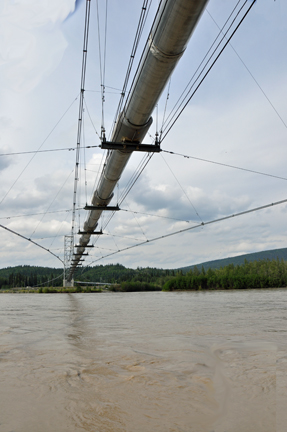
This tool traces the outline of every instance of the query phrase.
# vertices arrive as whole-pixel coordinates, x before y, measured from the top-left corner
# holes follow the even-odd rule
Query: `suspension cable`
[[[38,287],[43,285],[48,284],[48,283],[63,277],[64,275],[64,273],[62,273],[62,274],[52,279],[50,279],[40,284],[34,285],[31,287]]]
[[[287,128],[287,124],[274,105],[268,96],[254,76],[251,71],[241,57],[232,44],[230,43],[231,48],[234,52],[249,74],[258,87],[269,104],[284,126]],[[208,10],[207,8],[206,11],[219,30],[220,28],[218,24]]]
[[[282,204],[287,203],[287,199],[285,199],[280,201],[272,203],[241,212],[230,215],[220,218],[198,224],[191,227],[186,228],[169,233],[161,236],[155,237],[151,239],[126,247],[114,252],[101,257],[89,263],[88,266],[103,259],[124,251],[125,251],[153,242],[169,237],[199,228],[203,228],[205,226],[216,223],[244,215],[250,213],[258,211]]]
[[[197,210],[187,194],[180,183],[178,179],[165,159],[161,154],[161,156],[162,158],[173,176],[184,194],[192,207],[198,218],[202,223],[203,221]]]
[[[163,116],[161,130],[160,128],[159,141],[160,143],[161,141],[163,131],[163,127],[165,122],[165,118],[167,109],[167,106],[170,95],[171,78],[170,78],[168,86],[166,99],[165,104]]]
[[[123,86],[118,106],[115,115],[112,127],[116,124],[118,117],[122,109],[123,104],[130,76],[138,46],[142,35],[143,30],[150,7],[152,2],[148,5],[149,0],[144,0],[143,3],[136,33],[133,44],[131,53]],[[111,128],[110,135],[111,137],[112,129]]]
[[[254,4],[256,0],[253,0],[252,4],[244,15],[243,17],[237,25],[235,29],[215,59],[199,83],[197,87],[183,107],[182,109],[181,107],[183,104],[178,108],[181,108],[179,114],[177,114],[179,110],[176,112],[177,116],[172,118],[173,121],[171,125],[168,129],[164,136],[162,137],[162,141],[166,136],[167,134],[173,126],[184,109],[205,78],[213,66],[216,62],[223,51],[243,21]],[[131,181],[131,187],[128,188],[126,194],[124,194],[123,198],[124,200],[126,196],[129,192],[131,188],[134,184],[150,159],[151,159],[152,155],[151,155],[147,161],[146,164],[143,165],[143,169],[140,170],[138,175],[135,176],[135,181]],[[113,217],[114,213],[112,213],[109,219],[104,226],[108,226],[107,225],[111,219]],[[244,4],[245,5],[247,1],[248,0],[246,0]],[[237,17],[239,13],[240,12],[235,16]],[[133,82],[131,87],[132,88],[133,86]],[[235,20],[234,18],[233,22],[233,24]],[[216,49],[220,46],[218,44],[218,46]],[[214,51],[213,55],[216,52]],[[231,27],[230,25],[229,30]]]
[[[22,175],[28,167],[36,155],[38,153],[50,151],[54,151],[52,150],[40,150],[45,143],[54,131],[61,121],[63,119],[74,103],[78,98],[78,95],[69,106],[62,116],[60,118],[39,147],[38,150],[30,152],[24,152],[12,153],[0,154],[0,156],[7,156],[21,154],[27,154],[31,153],[35,154],[32,157],[20,173],[13,183],[0,202],[0,206],[2,204],[5,199],[11,191]]]
[[[232,38],[235,34],[257,0],[253,0],[252,3],[242,17],[231,34],[227,39],[223,46],[202,77],[189,97],[188,96],[196,82],[203,73],[204,69],[206,68],[208,63],[215,54],[215,53],[224,39],[226,39],[227,34],[230,29],[236,18],[234,19],[226,32],[208,60],[197,78],[194,83],[191,87],[178,108],[172,117],[169,121],[164,131],[165,132],[163,136],[161,141],[163,141],[174,125],[180,116],[203,82],[227,46]],[[236,17],[237,17],[242,8],[241,8],[239,12],[237,13]],[[245,5],[248,0],[246,0],[244,4]]]
[[[121,196],[118,205],[121,205],[132,188],[140,176],[147,165],[151,159],[153,157],[154,153],[149,153],[146,155],[147,157],[144,162],[141,166],[140,170],[138,170],[136,176],[133,176],[133,180],[132,181],[129,185],[129,187],[125,189],[125,191]],[[107,221],[103,224],[103,229],[105,229],[111,220],[114,216],[116,212],[111,212],[111,214]],[[97,240],[99,238],[98,236]]]
[[[2,219],[10,219],[24,217],[28,217],[41,215],[46,214],[52,214],[59,213],[70,212],[73,210],[69,209],[65,209],[63,210],[58,210],[54,211],[42,212],[26,214],[16,215],[10,216],[6,216],[0,217],[0,221]]]
[[[102,153],[101,162],[100,162],[98,171],[97,172],[97,176],[96,176],[92,190],[92,193],[91,198],[92,200],[93,190],[95,189],[98,179],[100,171],[101,171],[104,159],[107,153],[106,150],[103,152]],[[92,119],[87,105],[86,100],[84,101],[85,105],[85,109],[86,109],[90,120],[96,134],[99,138],[100,140],[101,138],[96,129]],[[94,146],[96,147],[100,147],[100,145],[98,146]]]
[[[87,204],[87,170],[86,159],[85,142],[86,144],[85,135],[85,130],[84,115],[83,117],[83,141],[84,145],[83,147],[84,171],[84,182],[85,198]]]
[[[122,91],[121,98],[115,118],[117,119],[119,113],[121,109],[127,85],[133,62],[135,55],[140,39],[142,33],[146,18],[147,5],[149,0],[144,0],[140,18],[134,42],[128,70]],[[124,194],[120,202],[122,202],[125,198],[141,174],[143,170],[153,155],[149,155],[147,158],[143,158],[145,162],[142,162],[143,167],[133,175],[131,180],[128,186],[124,192]],[[112,212],[109,217],[102,226],[106,227],[116,212]],[[108,157],[109,153],[108,151],[106,158]],[[98,239],[98,236],[95,240],[95,243]],[[149,4],[148,11],[149,11],[150,6]],[[101,76],[101,82],[102,80],[102,74]],[[99,48],[100,50],[100,45]]]
[[[63,263],[64,263],[62,259],[58,256],[52,252],[52,251],[37,243],[31,239],[26,237],[19,233],[1,224],[0,223],[0,228],[7,230],[7,231],[12,233],[30,242],[49,253],[55,257]]]
[[[52,206],[55,201],[66,184],[74,170],[72,170],[69,174],[55,196],[54,197],[54,198],[48,207],[46,211],[47,212],[44,212],[42,217],[38,223],[35,227],[31,235],[30,234],[30,238],[34,235],[37,230],[39,226],[42,222],[44,218]]]
[[[85,82],[87,59],[88,38],[89,34],[90,10],[91,0],[86,0],[85,22],[84,33],[83,51],[82,60],[81,85],[80,98],[79,109],[78,122],[77,143],[76,154],[75,175],[74,182],[73,203],[71,235],[74,239],[75,218],[76,210],[76,206],[77,198],[76,200],[77,191],[77,187],[79,179],[79,161],[81,142],[82,117],[83,113],[84,94],[85,88]]]
[[[287,178],[270,174],[245,168],[232,165],[224,163],[222,163],[214,161],[201,158],[183,154],[171,151],[163,150],[162,148],[162,152],[174,155],[180,156],[187,159],[192,159],[217,165],[244,171],[256,174],[270,177],[278,179],[287,181]]]
[[[65,148],[51,149],[42,150],[26,151],[22,152],[18,152],[4,153],[0,154],[0,158],[1,157],[20,155],[28,154],[43,153],[60,151],[72,151],[77,150],[77,147],[69,147]],[[94,146],[81,146],[80,149],[84,149],[95,148],[100,147],[100,145],[96,145]]]
[[[106,0],[105,19],[104,42],[103,55],[103,59],[102,56],[100,26],[99,7],[98,0],[96,0],[97,27],[98,33],[98,39],[99,61],[100,76],[101,96],[101,116],[102,114],[101,123],[101,138],[103,139],[105,135],[105,124],[104,115],[105,93],[105,77],[106,57],[106,53],[107,31],[107,18],[108,4],[108,0]]]
[[[131,212],[137,214],[153,217],[154,217],[171,220],[182,222],[190,223],[192,221],[186,220],[184,220],[170,217],[166,216],[159,215],[147,213],[146,212],[142,212],[129,209],[129,210],[121,208],[121,212]]]
[[[56,233],[53,237],[51,242],[49,248],[50,249],[58,236],[60,231],[61,231],[63,225],[67,220],[69,215],[68,212],[64,220],[63,219]]]
[[[174,111],[178,110],[177,106],[181,104],[182,104],[183,100],[186,98],[185,93],[190,91],[188,89],[191,84],[193,80],[196,76],[197,72],[199,72],[201,67],[204,63],[219,37],[220,37],[220,34],[223,34],[223,30],[227,25],[231,18],[234,12],[241,1],[242,0],[238,0],[238,1],[234,8],[230,14],[222,28],[213,42],[205,55],[198,66],[187,84],[170,112],[167,117],[163,122],[161,132],[161,136],[163,131],[163,127],[168,120],[173,116]],[[220,41],[218,45],[215,49],[205,64],[198,76],[195,80],[191,87],[192,88],[197,80],[199,79],[199,77],[214,54],[221,42]]]

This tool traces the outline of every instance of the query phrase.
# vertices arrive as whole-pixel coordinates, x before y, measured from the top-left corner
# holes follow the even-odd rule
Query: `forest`
[[[32,287],[44,285],[48,283],[49,286],[57,286],[62,283],[61,277],[55,280],[54,279],[63,274],[63,270],[54,268],[31,266],[26,265],[24,266],[8,267],[0,270],[0,289],[10,289],[16,287]]]
[[[152,287],[149,285],[156,284],[158,290],[167,280],[163,277],[171,275],[175,276],[177,270],[165,270],[153,268],[145,268],[129,269],[120,264],[109,264],[107,265],[100,265],[92,267],[87,267],[78,270],[75,276],[75,281],[90,282],[95,282],[119,284],[123,284],[128,282],[137,283],[138,289],[140,284],[144,283],[147,290]],[[0,269],[0,289],[9,289],[19,287],[39,287],[43,286],[57,287],[62,285],[63,279],[63,270],[54,268],[30,266],[18,266],[16,267],[9,267],[4,269]],[[141,284],[141,290],[143,287]]]
[[[196,266],[184,275],[180,270],[176,276],[169,279],[163,286],[163,290],[184,290],[189,289],[193,290],[210,289],[236,289],[259,288],[287,287],[287,261],[276,259],[278,260],[262,260],[250,262],[246,261],[241,265],[230,264],[219,269],[208,269],[206,272],[203,266],[200,271]]]
[[[276,259],[271,260],[267,259],[249,262],[246,259],[242,265],[236,265],[232,263],[218,269],[205,269],[203,265],[200,269],[196,265],[185,274],[183,270],[169,269],[145,268],[129,269],[120,264],[112,264],[87,267],[76,275],[75,281],[89,282],[111,283],[110,291],[139,291],[162,290],[166,291],[177,290],[203,290],[226,289],[264,288],[287,287],[287,261]],[[20,287],[26,288],[31,287],[57,287],[62,286],[63,270],[54,268],[30,266],[18,266],[0,269],[0,289],[5,290]]]

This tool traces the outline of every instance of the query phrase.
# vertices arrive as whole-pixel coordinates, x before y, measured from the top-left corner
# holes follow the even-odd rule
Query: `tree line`
[[[26,266],[8,267],[0,270],[0,289],[8,289],[16,287],[34,287],[43,285],[48,284],[48,286],[58,286],[62,284],[61,278],[54,280],[52,280],[63,274],[63,270],[61,269],[52,268],[44,267],[30,266]]]
[[[241,265],[230,264],[218,269],[200,269],[196,266],[186,273],[181,270],[156,269],[151,267],[132,269],[127,268],[120,264],[100,265],[86,268],[76,274],[75,279],[88,282],[104,282],[114,284],[112,289],[124,291],[171,290],[225,289],[265,288],[276,287],[287,287],[287,261],[276,259],[268,260],[246,261]],[[8,289],[16,287],[57,287],[62,286],[63,269],[31,266],[18,266],[0,269],[0,289]]]
[[[208,269],[206,272],[203,266],[200,271],[196,266],[185,275],[180,270],[176,276],[169,279],[163,286],[163,290],[182,290],[189,289],[193,290],[208,289],[236,289],[259,288],[287,287],[287,261],[276,259],[278,260],[262,260],[250,262],[246,261],[241,265],[230,264],[219,269]]]

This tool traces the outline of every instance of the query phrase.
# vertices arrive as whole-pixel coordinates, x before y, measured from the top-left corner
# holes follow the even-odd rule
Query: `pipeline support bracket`
[[[125,150],[136,151],[153,153],[157,153],[161,152],[161,149],[159,144],[141,144],[137,142],[113,142],[105,141],[103,140],[101,146],[100,144],[100,148],[104,149],[115,150]]]
[[[104,233],[101,231],[96,231],[92,232],[86,231],[78,231],[78,234],[81,235],[87,235],[85,234],[92,235],[101,235]]]
[[[93,210],[110,211],[118,211],[120,210],[119,206],[105,206],[97,205],[99,206],[86,205],[84,208],[84,210]]]

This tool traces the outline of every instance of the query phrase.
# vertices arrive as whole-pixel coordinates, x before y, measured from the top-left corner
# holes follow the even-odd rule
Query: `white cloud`
[[[24,0],[12,1],[1,0],[0,5],[0,63],[4,72],[4,79],[7,86],[16,91],[21,92],[27,92],[36,86],[42,79],[53,71],[58,65],[67,46],[67,42],[59,26],[58,25],[74,10],[75,4],[75,0],[43,0],[39,1],[35,0]]]
[[[0,148],[12,151],[24,151],[37,149],[79,93],[84,15],[84,2],[77,2],[78,8],[74,14],[75,0],[30,0],[6,1],[0,0],[0,61],[2,66],[0,84],[1,103],[0,110]],[[201,158],[285,176],[286,146],[286,129],[260,90],[231,49],[227,49],[163,143],[163,148]],[[178,182],[159,155],[155,155],[122,205],[123,208],[182,220],[200,221],[189,200],[202,219],[206,221],[285,198],[285,182],[205,162],[163,154]],[[107,258],[104,262],[120,262],[128,266],[148,265],[166,267],[176,267],[248,252],[286,246],[286,207],[282,206],[198,229]],[[75,152],[39,153],[24,171],[31,155],[0,159],[0,201],[20,174],[19,179],[0,207],[0,217],[12,216],[71,208],[73,195],[73,173],[65,183],[75,164]],[[279,31],[277,25],[279,1],[273,2],[257,2],[235,39],[233,44],[284,120],[286,100],[283,90],[286,86],[286,49],[282,35],[287,30],[282,11]],[[134,35],[139,7],[136,2],[129,2],[125,11],[117,0],[112,0],[109,6],[107,45],[106,85],[115,88],[121,87]],[[135,243],[140,239],[157,237],[188,226],[185,222],[126,212],[118,212],[108,226],[108,232],[132,238],[101,236],[98,245],[113,250]],[[167,111],[169,111],[218,32],[207,14],[198,26],[172,78]],[[0,220],[28,237],[37,228],[33,237],[46,247],[63,248],[63,234],[69,234],[71,226],[71,212],[66,212]],[[30,263],[58,265],[54,258],[3,231],[1,266]],[[43,148],[74,147],[77,137],[77,102],[52,133]],[[85,179],[87,183],[88,204],[102,158],[101,149],[93,154],[91,149],[86,152],[87,168],[85,172],[82,154],[79,191],[81,205],[86,203]],[[93,20],[89,42],[87,77],[87,89],[100,90],[96,24]],[[100,131],[101,113],[100,93],[86,92],[89,111],[96,129]],[[105,130],[110,130],[119,95],[106,92]],[[222,23],[227,10],[235,1],[216,0],[209,2],[209,11]],[[100,144],[86,112],[83,130],[86,145],[94,146]],[[142,155],[133,154],[120,182],[120,193],[134,172]],[[159,104],[159,124],[162,117],[166,99]],[[90,256],[101,256],[96,248],[91,251]],[[127,21],[127,9],[129,24],[122,32],[122,23]],[[82,226],[86,213],[81,211],[80,226]],[[150,133],[155,134],[156,117]],[[118,193],[116,189],[112,204],[116,203]],[[12,249],[7,251],[7,244],[13,244]],[[287,7],[281,2],[281,10]]]

